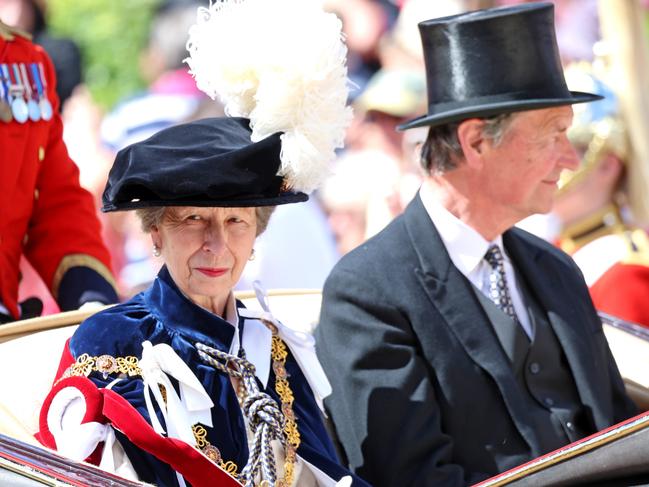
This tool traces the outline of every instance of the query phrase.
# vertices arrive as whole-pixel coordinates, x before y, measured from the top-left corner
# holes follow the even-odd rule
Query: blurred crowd
[[[349,52],[350,101],[354,109],[354,119],[348,131],[346,145],[333,165],[331,177],[306,203],[277,208],[268,231],[257,240],[256,259],[248,265],[239,288],[250,288],[253,281],[259,279],[269,288],[320,288],[339,257],[385,227],[417,193],[421,178],[417,152],[426,135],[425,129],[396,132],[395,125],[426,112],[426,87],[421,47],[417,23],[426,19],[456,14],[463,11],[524,2],[517,0],[325,0],[325,7],[341,18]],[[198,91],[184,63],[188,27],[195,22],[197,7],[207,4],[207,0],[160,0],[150,25],[147,43],[136,62],[148,89],[128,97],[105,113],[95,103],[82,81],[83,64],[73,40],[53,38],[47,31],[47,0],[0,0],[0,18],[33,33],[36,42],[43,44],[56,65],[65,131],[64,137],[72,158],[81,170],[81,185],[93,193],[99,208],[108,170],[117,151],[168,126],[195,119],[224,114],[221,106]],[[130,212],[101,215],[104,240],[111,252],[112,264],[122,298],[133,295],[153,279],[162,263],[152,255],[151,245]],[[559,0],[555,1],[557,33],[561,55],[566,67],[579,62],[594,66],[603,52],[598,0]],[[558,243],[561,238],[561,216],[570,212],[564,208],[584,208],[584,204],[574,195],[558,200],[561,207],[552,215],[524,223],[527,228]],[[22,267],[21,299],[40,294],[47,313],[56,311],[56,306],[25,261]],[[621,203],[623,217],[630,218],[628,201]],[[631,171],[622,163],[617,173]],[[614,179],[615,195],[621,185]],[[588,208],[591,214],[601,208]]]

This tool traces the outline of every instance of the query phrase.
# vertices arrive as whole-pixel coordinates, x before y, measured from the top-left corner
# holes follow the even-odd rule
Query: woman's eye
[[[199,215],[188,215],[190,216],[186,217],[186,220],[197,221],[202,220],[202,217]]]

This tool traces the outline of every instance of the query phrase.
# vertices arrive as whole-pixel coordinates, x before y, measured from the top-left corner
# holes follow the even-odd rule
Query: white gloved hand
[[[97,301],[90,301],[83,303],[78,309],[81,311],[89,311],[98,310],[106,306],[104,303]]]

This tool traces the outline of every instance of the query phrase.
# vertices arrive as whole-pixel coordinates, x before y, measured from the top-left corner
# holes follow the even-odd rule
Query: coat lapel
[[[562,277],[562,272],[553,272],[556,268],[556,263],[549,253],[538,246],[533,246],[524,243],[519,230],[510,230],[503,235],[503,242],[518,271],[525,279],[531,291],[535,293],[542,307],[546,311],[549,322],[564,350],[582,403],[592,408],[598,429],[609,425],[598,422],[599,411],[597,397],[607,397],[598,376],[605,377],[594,364],[589,350],[592,350],[591,337],[584,333],[586,327],[574,325],[584,319],[584,315],[577,312],[580,304],[571,302],[570,297],[575,295],[574,290],[570,289]]]
[[[499,341],[510,361],[514,371],[520,370],[529,351],[530,342],[522,327],[495,305],[490,299],[477,289],[473,289],[474,293],[477,297],[489,319],[499,340]]]
[[[469,357],[495,381],[512,418],[522,435],[530,445],[534,445],[535,434],[525,420],[526,409],[508,358],[504,352],[492,327],[469,282],[452,263],[443,243],[420,199],[418,194],[405,211],[404,220],[409,239],[418,257],[419,265],[414,271],[431,302],[443,319],[444,323],[456,337]],[[413,323],[413,327],[420,340],[426,355],[433,356],[437,351],[433,349],[435,328],[427,324]]]

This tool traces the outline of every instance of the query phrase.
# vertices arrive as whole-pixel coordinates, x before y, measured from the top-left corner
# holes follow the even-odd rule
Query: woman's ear
[[[158,226],[156,225],[152,225],[149,232],[151,237],[152,243],[155,246],[160,247],[161,245],[161,238]]]
[[[483,134],[484,121],[474,118],[463,121],[458,127],[457,132],[459,142],[462,148],[465,160],[469,166],[474,165],[481,162],[488,141]]]

